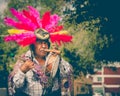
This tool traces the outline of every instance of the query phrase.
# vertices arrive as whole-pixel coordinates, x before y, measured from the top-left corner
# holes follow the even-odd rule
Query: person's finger
[[[35,66],[31,66],[30,69],[33,69],[34,67]]]

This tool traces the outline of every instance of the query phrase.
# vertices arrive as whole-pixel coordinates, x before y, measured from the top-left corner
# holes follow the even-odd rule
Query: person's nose
[[[46,44],[44,43],[42,43],[42,48],[45,48],[46,46]]]

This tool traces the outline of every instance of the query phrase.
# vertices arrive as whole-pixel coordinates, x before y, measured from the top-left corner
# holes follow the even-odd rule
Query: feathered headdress
[[[27,6],[28,10],[23,9],[22,11],[17,11],[16,9],[12,8],[10,10],[14,17],[15,15],[16,19],[16,20],[13,19],[9,17],[4,18],[4,22],[9,26],[15,27],[13,29],[9,29],[8,32],[11,35],[5,36],[5,40],[6,42],[10,41],[14,41],[18,43],[18,44],[22,46],[26,46],[34,43],[35,42],[37,37],[35,33],[37,29],[38,30],[46,30],[47,33],[48,31],[50,38],[51,42],[55,43],[55,42],[59,44],[59,46],[62,42],[64,43],[71,42],[72,38],[72,36],[68,35],[68,32],[64,30],[63,29],[62,31],[63,27],[62,25],[58,25],[58,21],[59,22],[61,18],[56,14],[51,15],[51,13],[49,11],[44,13],[44,14],[41,19],[40,16],[40,14],[36,9],[31,6]]]

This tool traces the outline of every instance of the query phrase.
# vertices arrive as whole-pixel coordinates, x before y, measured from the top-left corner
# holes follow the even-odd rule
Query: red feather
[[[37,27],[38,29],[39,27],[39,25],[37,21],[36,17],[33,16],[29,11],[25,10],[22,11],[25,16],[30,19],[32,23],[34,23]]]
[[[13,15],[20,21],[18,22],[21,22],[25,24],[27,25],[25,26],[29,26],[34,27],[35,30],[37,26],[32,22],[31,21],[30,19],[25,16],[24,15],[23,13],[18,11],[13,8],[10,9],[10,10]]]
[[[55,34],[57,35],[52,35],[50,36],[51,42],[54,42],[52,43],[56,42],[60,45],[62,43],[66,43],[71,42],[72,38],[72,36],[68,35],[63,35]]]
[[[28,37],[30,38],[25,38],[22,40],[17,42],[18,44],[22,46],[26,46],[32,44],[36,41],[36,37]]]
[[[26,24],[26,23],[19,22],[17,23],[16,23],[15,27],[19,29],[22,29],[32,31],[36,30],[34,28]]]
[[[48,30],[51,32],[57,32],[63,29],[63,26],[61,24],[60,26],[56,26]]]
[[[45,30],[45,28],[50,22],[50,12],[48,11],[49,12],[45,12],[42,18],[42,28],[44,28]]]

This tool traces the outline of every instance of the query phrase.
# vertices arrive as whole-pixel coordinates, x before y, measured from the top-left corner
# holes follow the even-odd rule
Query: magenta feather
[[[24,33],[11,35],[5,37],[4,40],[7,42],[11,41],[15,41],[19,44],[23,46],[24,46],[34,43],[36,39],[36,37],[33,32],[29,31]]]
[[[36,18],[36,17],[33,16],[29,11],[25,10],[23,10],[23,14],[28,18],[30,19],[32,23],[34,23],[37,27],[38,29],[40,27]]]
[[[28,6],[30,14],[34,15],[32,16],[36,18],[36,23],[38,27],[41,27],[41,23],[40,20],[41,22],[40,15],[39,11],[34,8],[35,7],[29,6]]]
[[[23,39],[28,37],[32,37],[35,36],[33,32],[29,31],[30,32],[27,32],[19,34],[10,35],[5,37],[5,41],[19,41]]]
[[[10,10],[11,12],[19,21],[24,22],[30,22],[30,19],[26,18],[22,13],[17,11],[16,9],[12,8]]]
[[[37,26],[33,23],[32,22],[29,18],[25,17],[23,13],[19,12],[13,8],[10,9],[10,10],[13,15],[21,22],[27,24],[25,25],[30,26],[34,28],[35,30]]]
[[[13,19],[9,17],[5,17],[4,19],[4,23],[9,26],[16,26],[16,24],[17,22]]]
[[[46,26],[46,30],[50,31],[51,28],[57,25],[60,19],[61,19],[57,14],[53,14],[55,15],[50,16],[50,23]]]
[[[39,18],[40,16],[40,15],[39,11],[32,7],[33,6],[28,6],[29,10],[29,11],[33,16],[39,19],[41,18]]]
[[[5,18],[4,19],[5,24],[9,25],[7,26],[12,26],[16,28],[21,29],[33,31],[35,30],[34,27],[32,27],[26,24],[27,23],[17,22],[11,18],[7,17]]]

